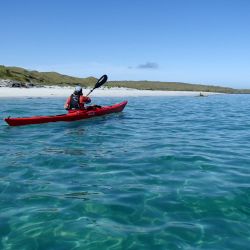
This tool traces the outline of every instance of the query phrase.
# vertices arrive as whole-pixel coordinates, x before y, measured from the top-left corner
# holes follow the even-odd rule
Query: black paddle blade
[[[101,86],[106,82],[108,78],[107,75],[103,75],[96,83],[93,89],[91,90],[90,91],[86,96],[89,96],[90,92],[91,94],[93,90],[100,87]]]
[[[107,80],[108,79],[107,75],[103,75],[97,82],[95,85],[94,89],[97,88],[98,88],[104,84]]]

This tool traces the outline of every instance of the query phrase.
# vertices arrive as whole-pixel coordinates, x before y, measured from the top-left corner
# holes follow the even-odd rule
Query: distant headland
[[[62,87],[80,85],[86,88],[93,86],[97,80],[95,77],[80,78],[66,75],[55,72],[42,72],[30,70],[18,67],[9,67],[0,65],[0,87],[10,87],[27,88],[57,85]],[[201,84],[194,84],[178,82],[170,82],[148,81],[109,81],[105,86],[110,88],[115,87],[119,87],[135,89],[140,90],[150,90],[173,91],[187,91],[210,92],[222,93],[239,94],[250,94],[250,89],[239,89]]]

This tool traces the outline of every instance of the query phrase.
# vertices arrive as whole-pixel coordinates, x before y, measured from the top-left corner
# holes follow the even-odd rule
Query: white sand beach
[[[0,98],[9,97],[66,97],[73,93],[74,88],[70,87],[64,87],[53,86],[49,87],[25,88],[18,88],[0,87]],[[91,96],[96,97],[109,97],[142,96],[198,96],[200,92],[190,91],[160,91],[144,90],[140,90],[124,88],[99,88],[101,89],[96,89],[92,92]],[[219,94],[217,93],[201,92],[205,95]],[[83,94],[87,94],[90,89],[83,89]]]

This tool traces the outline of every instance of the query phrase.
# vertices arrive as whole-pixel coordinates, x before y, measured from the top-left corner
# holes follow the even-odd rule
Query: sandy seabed
[[[74,88],[70,87],[61,87],[53,86],[51,87],[25,88],[16,88],[0,87],[0,98],[7,97],[67,97],[74,92]],[[124,88],[100,88],[93,91],[91,95],[97,97],[114,97],[137,96],[198,96],[200,92],[192,91],[162,91],[144,90],[140,90]],[[205,92],[201,93],[205,95],[217,94],[218,93]],[[83,94],[87,94],[91,89],[83,89]]]

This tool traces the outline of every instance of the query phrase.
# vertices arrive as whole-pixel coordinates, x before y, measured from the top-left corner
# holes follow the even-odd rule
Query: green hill
[[[15,80],[26,83],[31,83],[39,85],[57,85],[61,86],[80,85],[84,87],[93,86],[97,80],[97,79],[93,77],[83,78],[74,77],[66,75],[61,74],[56,72],[44,72],[32,71],[18,67],[7,67],[0,64],[0,79],[6,79]],[[207,85],[172,82],[146,81],[111,81],[105,84],[106,87],[122,87],[138,89],[143,90],[154,90],[177,91],[193,91],[208,92],[231,93],[250,93],[250,89],[236,89],[224,87]]]
[[[7,79],[14,80],[22,82],[39,84],[46,85],[63,85],[61,86],[70,85],[74,85],[79,84],[83,86],[93,86],[97,80],[96,78],[92,77],[85,78],[81,78],[73,77],[57,73],[58,72],[44,72],[32,71],[28,70],[18,67],[6,67],[2,65],[0,65],[0,79]]]

